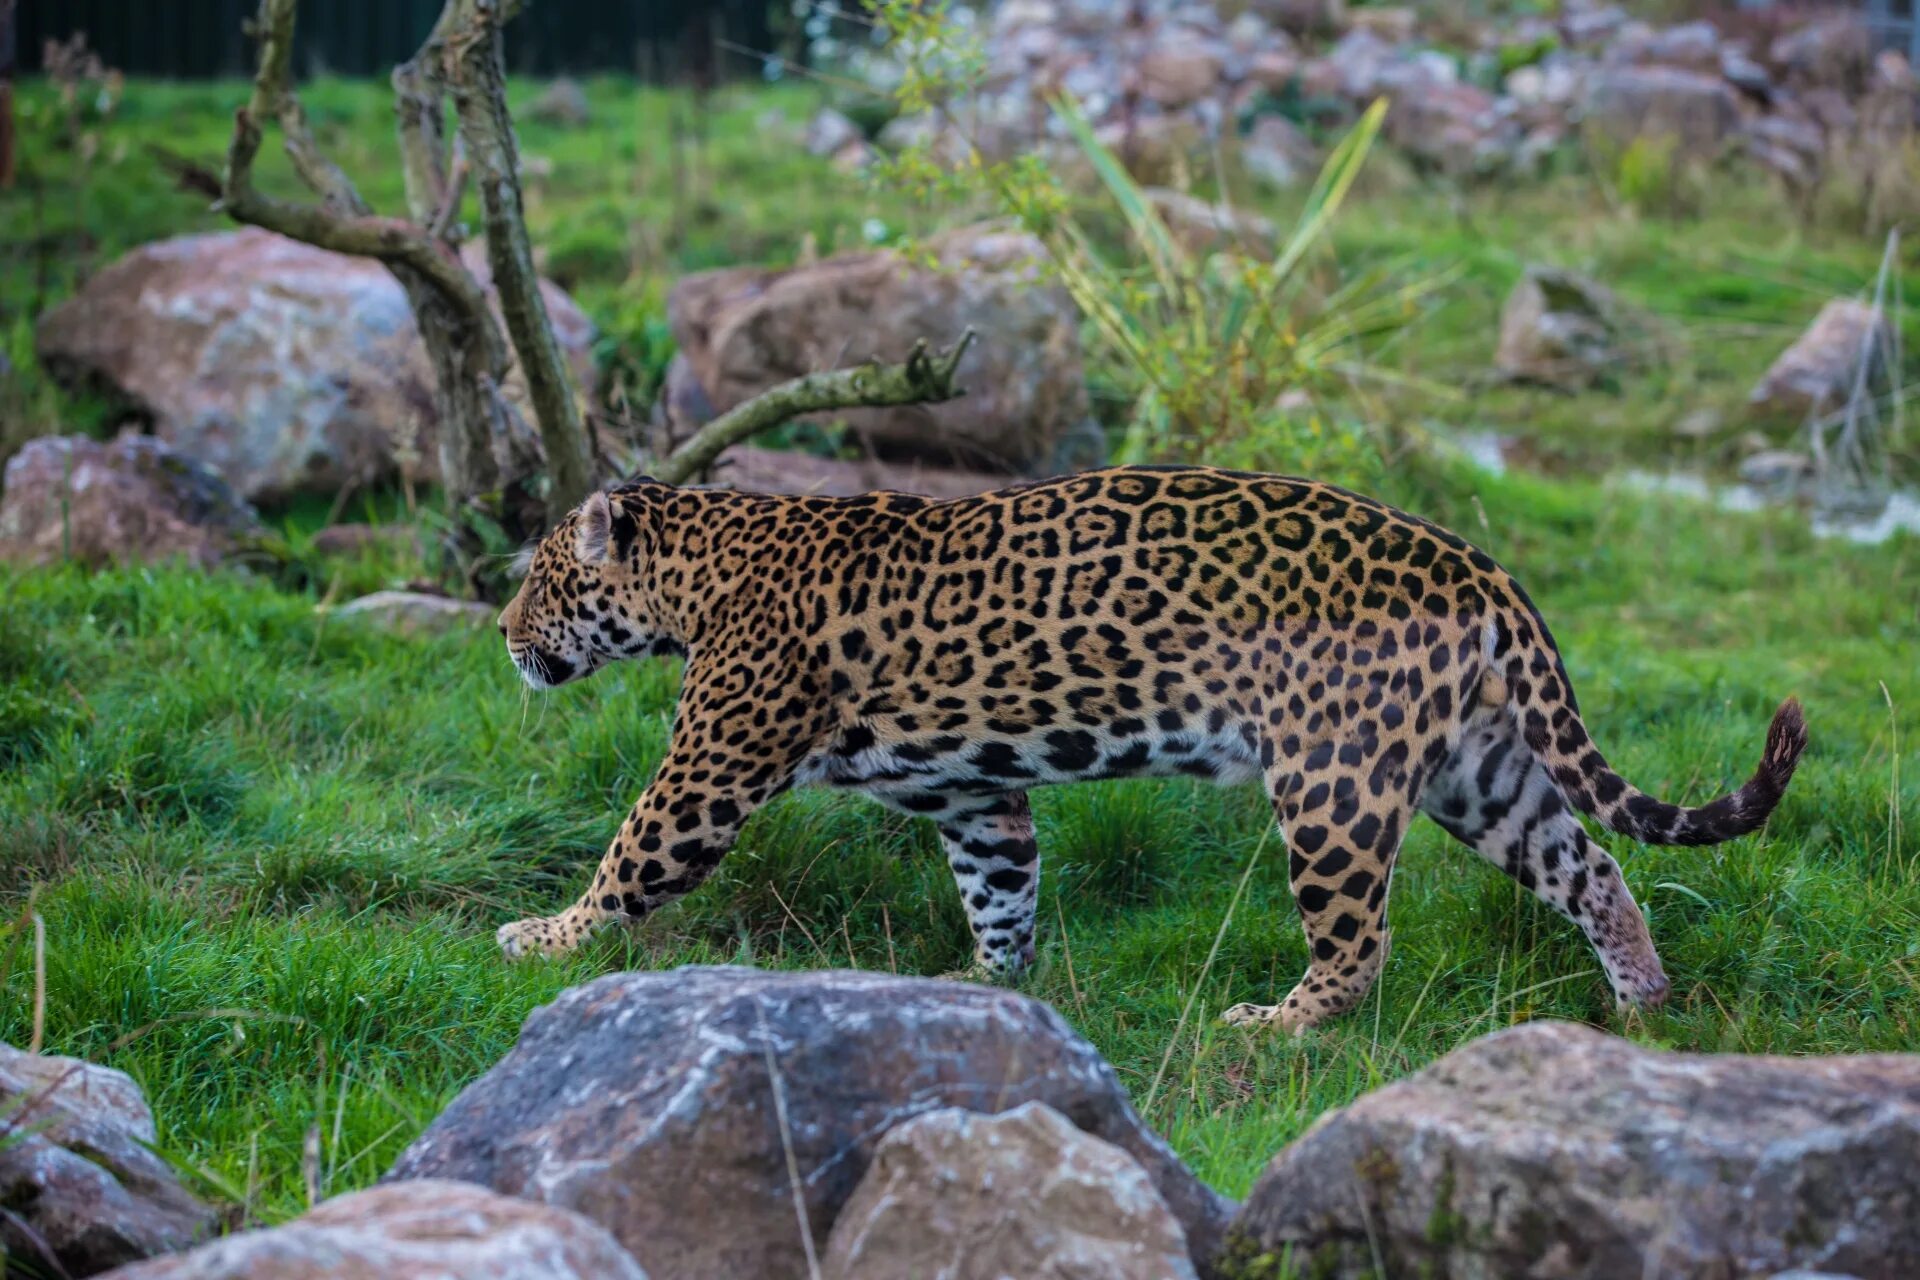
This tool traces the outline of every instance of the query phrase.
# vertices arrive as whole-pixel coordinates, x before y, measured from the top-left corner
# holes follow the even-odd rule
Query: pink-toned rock
[[[1418,15],[1413,8],[1400,6],[1368,6],[1348,10],[1347,21],[1350,30],[1364,30],[1393,44],[1406,44],[1414,38],[1418,24]]]
[[[8,1276],[89,1275],[162,1252],[184,1248],[214,1229],[214,1213],[181,1187],[170,1166],[150,1150],[158,1136],[144,1094],[125,1073],[68,1057],[29,1054],[0,1042],[0,1207],[0,1265],[12,1258]]]
[[[608,1232],[582,1216],[554,1206],[510,1198],[464,1182],[420,1180],[337,1197],[282,1226],[232,1236],[181,1255],[142,1263],[112,1272],[112,1280],[644,1280],[645,1272]]]
[[[246,229],[159,241],[141,246],[92,277],[74,296],[46,313],[35,332],[38,357],[61,380],[100,387],[151,420],[153,433],[220,472],[241,495],[254,500],[304,492],[325,492],[394,474],[403,455],[421,478],[431,480],[439,469],[432,370],[403,291],[387,270],[373,259],[334,254],[260,230]],[[579,387],[592,389],[592,323],[556,286],[542,282],[543,297]],[[471,244],[467,263],[484,285],[489,282],[483,252]],[[509,396],[525,402],[517,369],[506,382]]]
[[[1538,264],[1527,269],[1504,303],[1494,366],[1505,378],[1577,391],[1616,372],[1624,362],[1619,306],[1611,291],[1576,273]]]
[[[1211,1256],[1230,1205],[1198,1182],[1133,1110],[1112,1068],[1049,1007],[1014,992],[973,985],[852,971],[766,972],[737,968],[685,968],[669,973],[621,972],[572,989],[529,1016],[515,1049],[457,1097],[398,1160],[387,1181],[452,1177],[577,1211],[608,1228],[651,1272],[703,1280],[801,1280],[810,1273],[796,1199],[816,1245],[822,1246],[887,1131],[924,1113],[951,1107],[994,1114],[1037,1100],[1136,1160],[1183,1231],[1195,1262]]]
[[[1347,18],[1347,10],[1344,0],[1253,0],[1249,7],[1277,27],[1293,35],[1325,36],[1342,28]]]
[[[815,370],[903,360],[918,338],[943,348],[971,326],[978,337],[958,370],[966,396],[943,405],[851,410],[834,416],[883,455],[1020,471],[1047,471],[1061,438],[1088,416],[1076,311],[1064,291],[1040,278],[1041,245],[1031,237],[990,224],[945,232],[923,245],[940,267],[931,270],[888,252],[852,253],[785,270],[737,267],[682,278],[669,297],[667,313],[685,363],[679,383],[668,388],[679,412],[662,414],[676,433],[699,425],[684,418],[702,400],[713,413],[723,412],[773,386]],[[656,437],[656,453],[676,442]]]
[[[1671,27],[1657,33],[1645,47],[1643,55],[1648,62],[1716,75],[1720,71],[1723,45],[1719,32],[1712,24],[1703,20],[1696,20]]]
[[[1740,124],[1742,114],[1737,92],[1718,76],[1662,66],[1606,66],[1596,69],[1587,79],[1584,118],[1615,144],[1624,147],[1640,137],[1671,138],[1686,154],[1711,157]]]
[[[1033,1102],[993,1116],[955,1108],[931,1112],[891,1128],[879,1144],[867,1172],[837,1219],[820,1267],[825,1280],[894,1280],[915,1275],[953,1280],[1192,1280],[1195,1274],[1183,1233],[1140,1164],[1118,1147],[1082,1132],[1052,1108]]]
[[[1889,336],[1884,321],[1868,303],[1853,299],[1834,299],[1825,304],[1808,329],[1773,363],[1751,394],[1748,403],[1755,416],[1796,419],[1832,410],[1843,404],[1858,380],[1862,359],[1885,360]]]
[[[1223,65],[1218,52],[1208,44],[1197,40],[1183,39],[1151,46],[1137,65],[1141,90],[1147,98],[1167,108],[1183,107],[1215,94],[1220,88]]]
[[[1227,1258],[1290,1257],[1303,1274],[1328,1277],[1395,1276],[1516,1277],[1591,1280],[1643,1277],[1754,1280],[1794,1270],[1885,1280],[1920,1275],[1920,1054],[1794,1058],[1666,1052],[1574,1024],[1538,1022],[1473,1040],[1422,1071],[1325,1116],[1267,1166],[1230,1231]]]
[[[1869,29],[1857,13],[1834,13],[1814,20],[1776,39],[1768,52],[1771,59],[1789,85],[1801,89],[1822,88],[1857,94],[1865,84],[1872,69],[1873,43]]]
[[[1321,159],[1316,148],[1299,127],[1283,117],[1275,115],[1263,115],[1257,119],[1247,135],[1239,141],[1238,153],[1242,166],[1251,174],[1272,187],[1286,189],[1310,182],[1319,170]]]
[[[154,438],[127,431],[108,444],[85,437],[41,437],[30,441],[9,461],[0,498],[0,560],[46,565],[68,558],[91,567],[181,559],[206,567],[219,562],[261,531],[256,515],[213,470]]]

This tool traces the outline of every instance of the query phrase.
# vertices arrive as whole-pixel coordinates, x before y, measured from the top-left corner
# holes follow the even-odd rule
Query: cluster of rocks
[[[1920,1055],[1792,1060],[1655,1051],[1579,1026],[1542,1022],[1495,1033],[1324,1118],[1273,1160],[1241,1207],[1201,1184],[1134,1112],[1111,1067],[1046,1005],[1003,990],[876,974],[699,969],[612,975],[572,990],[528,1018],[517,1048],[452,1102],[373,1189],[327,1201],[287,1225],[209,1240],[217,1221],[149,1151],[153,1120],[127,1077],[74,1061],[0,1052],[0,1248],[43,1270],[137,1280],[237,1280],[377,1274],[399,1278],[694,1276],[725,1280],[1031,1277],[1035,1280],[1176,1280],[1284,1274],[1281,1261],[1315,1275],[1548,1275],[1578,1280],[1627,1275],[1773,1276],[1797,1269],[1872,1280],[1920,1271]]]
[[[1814,449],[1778,447],[1763,429],[1787,426],[1800,430],[1806,446],[1853,403],[1883,399],[1896,376],[1898,337],[1884,309],[1859,298],[1829,299],[1803,333],[1773,361],[1749,393],[1745,414],[1753,428],[1741,440],[1740,479],[1781,496],[1801,496],[1808,483],[1821,479]],[[1599,282],[1564,268],[1534,264],[1525,270],[1502,307],[1494,371],[1505,380],[1572,392],[1611,382],[1641,363],[1661,323],[1650,315],[1632,312]],[[1683,416],[1673,429],[1681,437],[1703,440],[1719,433],[1725,424],[1719,411],[1699,408]]]
[[[108,445],[76,437],[35,440],[10,461],[0,499],[0,557],[27,561],[222,560],[260,533],[251,505],[404,477],[429,484],[438,477],[438,450],[431,368],[403,292],[381,265],[251,229],[148,243],[113,263],[39,321],[36,354],[54,377],[107,394],[139,425]],[[844,254],[782,270],[743,268],[693,274],[674,287],[668,313],[678,346],[646,445],[664,453],[715,415],[786,380],[817,370],[904,358],[918,339],[945,348],[971,327],[977,337],[959,372],[967,396],[946,405],[859,410],[842,414],[854,458],[823,458],[740,446],[721,458],[715,482],[772,491],[848,494],[884,487],[951,497],[995,487],[1010,476],[1054,474],[1100,463],[1106,443],[1088,408],[1076,308],[1061,288],[1040,281],[1040,243],[997,224],[946,231],[912,262],[888,250]],[[558,287],[542,283],[557,336],[582,389],[593,393],[593,326]],[[505,389],[525,404],[517,369]],[[484,257],[468,262],[485,284]]]
[[[992,156],[1063,148],[1051,99],[1064,92],[1082,104],[1101,135],[1147,181],[1157,181],[1171,166],[1203,157],[1213,139],[1235,139],[1248,170],[1284,186],[1311,174],[1310,148],[1277,109],[1338,119],[1383,96],[1391,100],[1385,135],[1423,165],[1461,175],[1530,170],[1562,144],[1589,129],[1619,147],[1644,134],[1668,135],[1688,155],[1709,158],[1738,148],[1797,183],[1817,175],[1829,140],[1863,128],[1909,134],[1915,111],[1915,79],[1901,54],[1875,51],[1868,27],[1854,11],[1799,16],[1777,37],[1745,37],[1700,20],[1661,28],[1597,0],[1574,0],[1553,17],[1503,18],[1463,34],[1460,15],[1410,7],[1345,8],[1338,0],[1261,0],[1221,7],[1201,0],[1123,3],[1119,0],[1000,0],[985,19],[986,74],[976,95],[952,115],[967,122],[963,131],[935,115],[894,120],[879,138],[892,146],[927,140],[959,150],[971,143]],[[863,155],[847,137],[844,155],[854,163]]]

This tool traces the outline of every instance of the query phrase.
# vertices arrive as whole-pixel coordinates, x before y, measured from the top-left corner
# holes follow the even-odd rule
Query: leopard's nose
[[[499,631],[503,638],[507,637],[508,631],[508,626],[504,612],[496,619],[496,624]]]

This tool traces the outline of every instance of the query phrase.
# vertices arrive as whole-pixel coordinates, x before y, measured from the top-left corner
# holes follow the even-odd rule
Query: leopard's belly
[[[1259,775],[1258,738],[1250,726],[1230,723],[1167,731],[1137,720],[1117,727],[1066,728],[1019,735],[922,734],[887,742],[865,726],[857,726],[808,758],[796,774],[796,783],[862,791],[908,812],[937,814],[948,807],[948,797],[997,794],[1039,786],[1134,777],[1194,776],[1226,786],[1247,781]]]

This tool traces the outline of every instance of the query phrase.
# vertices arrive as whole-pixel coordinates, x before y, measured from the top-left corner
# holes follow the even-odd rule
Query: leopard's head
[[[604,492],[596,492],[545,538],[533,552],[520,588],[497,620],[513,662],[529,685],[537,689],[550,688],[588,675],[612,660],[670,648],[649,606],[641,582],[643,550],[637,544],[637,521]]]

